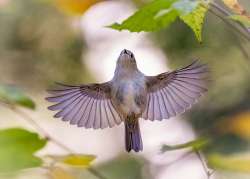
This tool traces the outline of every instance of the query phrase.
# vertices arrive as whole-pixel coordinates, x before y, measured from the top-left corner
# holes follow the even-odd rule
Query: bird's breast
[[[134,115],[140,117],[145,108],[146,100],[146,91],[143,83],[131,81],[123,81],[125,82],[120,82],[120,83],[117,87],[114,93],[114,100],[118,110],[124,117],[126,117],[133,114]]]

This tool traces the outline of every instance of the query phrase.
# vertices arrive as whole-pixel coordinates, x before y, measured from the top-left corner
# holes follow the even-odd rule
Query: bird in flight
[[[67,85],[58,83],[58,88],[48,91],[51,95],[46,99],[50,102],[57,103],[47,108],[53,111],[58,111],[53,117],[60,118],[64,121],[69,121],[70,124],[80,127],[99,129],[110,128],[123,122],[125,127],[125,146],[128,153],[132,150],[138,152],[143,150],[143,146],[139,124],[139,119],[160,120],[167,119],[183,112],[192,106],[203,93],[207,91],[206,87],[208,76],[208,69],[206,65],[201,64],[197,61],[183,68],[171,72],[167,72],[154,76],[147,76],[138,70],[134,54],[130,51],[125,49],[121,53],[117,61],[116,68],[112,80],[104,83],[99,83],[76,85]]]

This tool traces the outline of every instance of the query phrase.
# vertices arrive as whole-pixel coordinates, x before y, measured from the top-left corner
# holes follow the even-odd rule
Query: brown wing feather
[[[143,118],[153,120],[160,120],[169,118],[183,112],[191,107],[203,93],[207,91],[208,72],[208,68],[206,65],[200,64],[197,60],[191,64],[185,67],[175,71],[163,73],[156,76],[146,76],[146,82],[148,93],[148,103],[147,107],[142,116]]]
[[[92,128],[96,129],[101,128],[112,127],[116,124],[121,124],[122,120],[118,113],[116,111],[112,104],[111,99],[111,93],[110,84],[108,81],[107,83],[97,84],[84,85],[74,86],[57,83],[58,87],[53,90],[47,90],[52,96],[45,99],[50,102],[57,103],[47,108],[53,111],[58,111],[54,117],[58,118],[62,118],[63,121],[70,121],[70,124],[77,124],[79,127]]]

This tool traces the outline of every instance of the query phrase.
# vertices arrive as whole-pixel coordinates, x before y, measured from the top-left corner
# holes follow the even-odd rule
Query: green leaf
[[[237,15],[233,15],[229,17],[234,20],[239,22],[248,28],[250,28],[250,18],[246,17],[247,16]]]
[[[173,146],[167,145],[163,145],[161,151],[164,152],[169,151],[182,149],[187,148],[192,148],[192,150],[199,150],[201,149],[209,143],[209,139],[205,138],[200,138],[195,140],[194,140],[186,143],[174,145]]]
[[[130,155],[120,155],[110,160],[99,165],[96,169],[101,173],[106,176],[110,179],[137,179],[154,178],[150,172],[148,171],[150,170],[145,170],[145,164],[146,162],[144,158],[137,155],[136,156]],[[87,176],[85,177],[89,179]]]
[[[227,170],[241,172],[250,172],[250,158],[243,157],[237,156],[231,156],[219,154],[212,154],[208,156],[208,164],[212,167],[216,169]]]
[[[37,167],[41,165],[42,164],[42,160],[34,155],[35,152],[41,149],[45,146],[47,141],[44,139],[40,139],[38,135],[38,134],[30,132],[26,130],[17,128],[12,128],[10,129],[0,130],[0,172],[11,172],[26,168]]]
[[[119,23],[115,23],[109,26],[110,27],[117,30],[128,30],[132,32],[136,32],[147,31],[145,32],[155,31],[167,26],[173,22],[177,17],[179,13],[174,9],[169,7],[177,0],[155,0],[140,9],[134,14],[120,24]],[[160,11],[162,10],[166,10],[167,8],[168,12],[164,13],[165,14],[159,16]]]
[[[203,3],[203,1],[185,0],[155,0],[140,9],[134,14],[125,20],[121,24],[115,23],[107,27],[109,27],[118,30],[128,30],[131,32],[139,32],[144,31],[149,32],[158,30],[166,27],[176,20],[177,16],[188,25],[194,32],[198,40],[201,41],[201,35],[202,27],[205,15],[208,9],[207,4]]]
[[[58,162],[59,162],[69,165],[77,167],[88,167],[92,161],[96,158],[94,155],[90,155],[76,154],[71,154],[71,155],[55,156],[48,156],[51,158]]]
[[[32,109],[35,109],[35,104],[32,100],[32,99],[27,96],[20,90],[19,89],[12,86],[2,85],[0,85],[0,100],[2,100],[12,104],[20,105],[20,106]]]
[[[184,15],[180,15],[180,19],[185,23],[192,29],[195,34],[195,35],[199,42],[203,41],[202,40],[202,29],[204,21],[205,16],[208,9],[205,5],[201,4],[194,9],[191,13]]]

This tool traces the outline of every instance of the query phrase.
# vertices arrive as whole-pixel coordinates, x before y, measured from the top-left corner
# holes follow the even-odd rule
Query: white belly
[[[138,95],[138,91],[136,91],[133,85],[134,84],[130,84],[128,85],[127,85],[125,90],[124,91],[123,98],[123,102],[120,106],[120,107],[123,112],[123,113],[128,114],[132,113],[136,114],[140,114],[141,112],[141,111],[140,107],[136,104],[135,100],[135,96]]]
[[[113,101],[119,112],[125,117],[132,114],[140,117],[145,107],[142,105],[138,104],[138,97],[140,97],[142,95],[146,94],[143,85],[136,84],[132,81],[121,81],[116,87],[113,93]]]

